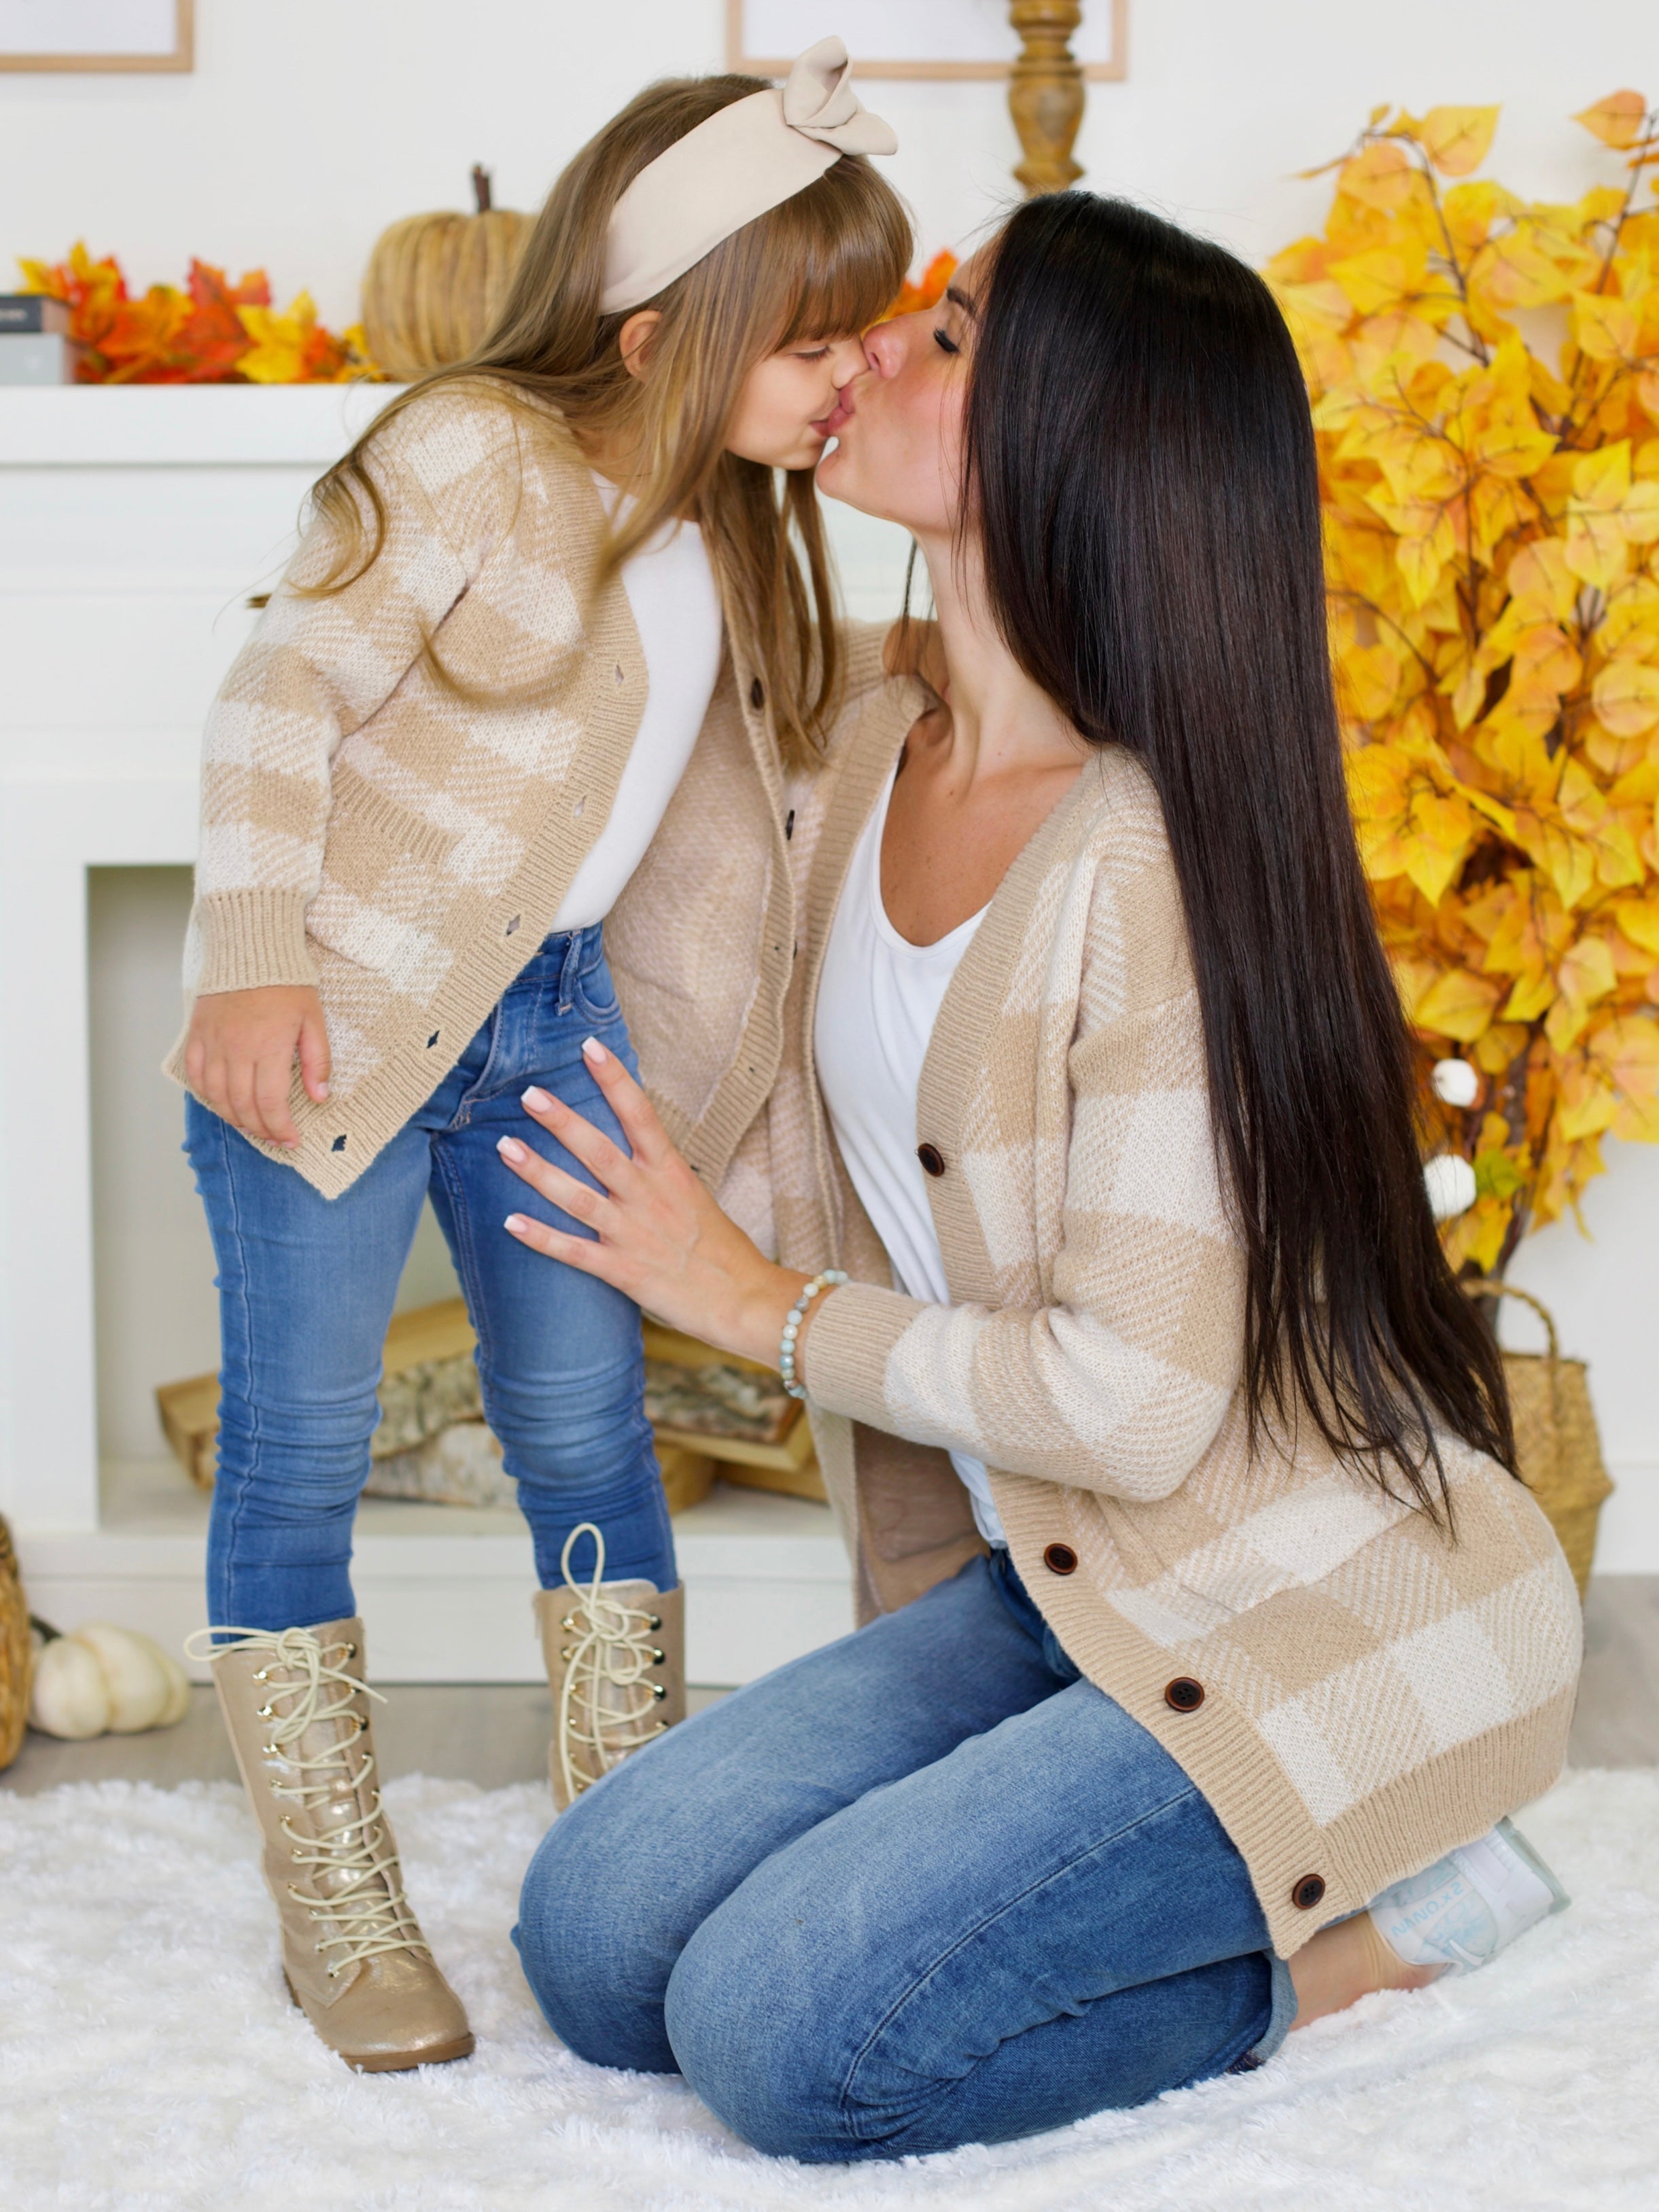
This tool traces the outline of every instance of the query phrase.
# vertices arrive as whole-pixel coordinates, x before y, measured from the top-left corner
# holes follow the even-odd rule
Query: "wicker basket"
[[[1603,1466],[1584,1361],[1560,1357],[1553,1318],[1537,1297],[1509,1284],[1480,1281],[1468,1286],[1474,1296],[1516,1298],[1533,1310],[1545,1323],[1548,1349],[1543,1355],[1503,1352],[1520,1470],[1558,1536],[1583,1599],[1590,1573],[1600,1508],[1613,1486]]]
[[[28,1613],[15,1554],[6,1522],[0,1516],[0,1770],[11,1765],[22,1741],[28,1702],[32,1662]]]

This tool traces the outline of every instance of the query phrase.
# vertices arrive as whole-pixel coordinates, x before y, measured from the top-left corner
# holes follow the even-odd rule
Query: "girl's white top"
[[[623,565],[622,580],[641,640],[647,677],[647,696],[637,734],[621,777],[609,820],[577,872],[551,926],[557,932],[575,931],[602,921],[610,911],[651,843],[690,757],[719,674],[723,646],[723,617],[719,593],[700,528],[693,522],[670,523]],[[617,489],[596,474],[595,480],[608,513],[617,513]],[[620,512],[624,518],[633,501],[624,497]]]
[[[815,1017],[814,1048],[821,1092],[848,1176],[890,1259],[897,1286],[912,1297],[946,1305],[951,1301],[917,1146],[916,1111],[920,1076],[938,1013],[949,985],[983,917],[984,908],[932,945],[913,945],[893,928],[881,900],[880,856],[892,778],[855,848],[826,946]],[[982,1462],[954,1449],[949,1456],[970,1495],[975,1523],[993,1547],[1006,1543]]]

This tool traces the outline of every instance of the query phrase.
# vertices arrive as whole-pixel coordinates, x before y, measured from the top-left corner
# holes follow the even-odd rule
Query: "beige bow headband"
[[[637,173],[617,203],[609,228],[602,313],[618,313],[649,300],[744,225],[812,184],[845,154],[894,154],[897,138],[887,123],[865,110],[848,80],[848,56],[842,40],[830,36],[798,58],[782,89],[767,89],[726,106],[690,131]]]

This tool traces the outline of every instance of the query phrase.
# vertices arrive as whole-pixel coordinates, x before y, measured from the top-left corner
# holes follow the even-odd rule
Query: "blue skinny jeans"
[[[592,1234],[531,1192],[498,1158],[497,1138],[514,1133],[591,1182],[593,1178],[523,1114],[520,1093],[536,1082],[626,1144],[580,1052],[591,1034],[635,1068],[598,927],[548,937],[431,1097],[341,1196],[326,1200],[292,1168],[270,1160],[193,1097],[186,1102],[186,1149],[207,1212],[217,1261],[222,1332],[221,1427],[208,1548],[208,1617],[214,1625],[276,1630],[349,1618],[356,1612],[349,1570],[356,1505],[368,1472],[385,1334],[423,1200],[428,1194],[451,1250],[475,1330],[483,1405],[530,1526],[542,1586],[559,1585],[561,1550],[572,1528],[591,1520],[604,1532],[607,1581],[641,1577],[666,1590],[678,1581],[668,1512],[643,1407],[643,1360],[638,1308],[609,1285],[526,1249],[502,1228],[514,1209]],[[594,1547],[585,1536],[573,1553],[573,1573],[591,1574]]]
[[[1274,1956],[1244,1863],[1202,1796],[1155,1739],[1080,1674],[1055,1642],[1004,1553],[977,1559],[915,1603],[750,1685],[615,1768],[550,1829],[527,1872],[514,1940],[544,2015],[570,2050],[603,2066],[683,2074],[716,2115],[756,2148],[812,2163],[882,2160],[1021,2138],[1271,2057],[1296,2017],[1289,1968]]]

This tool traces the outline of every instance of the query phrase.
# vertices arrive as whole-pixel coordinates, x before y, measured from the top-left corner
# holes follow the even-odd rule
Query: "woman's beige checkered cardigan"
[[[381,556],[349,588],[319,599],[280,587],[220,690],[205,736],[202,839],[185,971],[187,995],[277,983],[315,983],[321,994],[333,1053],[331,1097],[314,1105],[294,1085],[298,1152],[264,1147],[331,1198],[348,1187],[442,1079],[547,932],[578,868],[605,824],[647,700],[645,659],[623,588],[614,581],[584,617],[581,603],[605,520],[590,471],[555,415],[527,420],[483,391],[450,388],[413,403],[376,439],[371,453],[388,513]],[[727,656],[690,763],[650,848],[605,925],[607,953],[644,1072],[675,1139],[713,1186],[761,1106],[777,1068],[794,932],[781,781],[761,679],[738,653]],[[849,691],[880,679],[878,633],[848,632]],[[319,574],[325,545],[314,536],[303,544],[287,580]],[[434,674],[428,641],[459,688]],[[178,1048],[167,1072],[185,1079]]]
[[[1580,1618],[1572,1581],[1548,1525],[1528,1492],[1491,1460],[1444,1439],[1457,1541],[1338,1465],[1310,1423],[1289,1450],[1249,1450],[1242,1392],[1243,1268],[1222,1200],[1210,1131],[1200,1022],[1176,878],[1155,794],[1128,755],[1103,750],[1009,872],[945,998],[921,1079],[916,1132],[945,1161],[928,1187],[953,1304],[935,1307],[901,1296],[832,1148],[808,1050],[822,955],[852,851],[920,700],[913,687],[892,684],[851,714],[832,767],[801,794],[794,842],[805,918],[767,1135],[781,1257],[805,1269],[841,1263],[856,1279],[823,1300],[805,1340],[803,1368],[826,1475],[857,1552],[866,1610],[900,1604],[963,1563],[976,1547],[964,1494],[940,1446],[982,1457],[1017,1566],[1061,1643],[1084,1672],[1153,1733],[1206,1795],[1248,1861],[1276,1948],[1288,1955],[1317,1929],[1544,1790],[1560,1771],[1579,1661]]]

